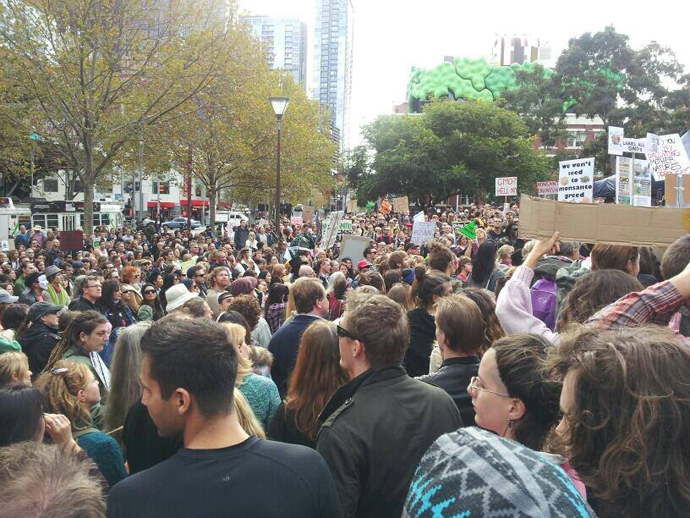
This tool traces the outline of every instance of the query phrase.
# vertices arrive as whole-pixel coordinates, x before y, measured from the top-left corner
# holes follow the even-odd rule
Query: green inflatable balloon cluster
[[[473,59],[469,58],[455,58],[454,63],[445,62],[432,69],[428,70],[413,67],[408,88],[410,106],[412,107],[415,100],[424,101],[431,95],[438,97],[451,96],[456,99],[460,98],[493,101],[499,98],[503,90],[515,89],[515,72],[519,70],[530,70],[534,69],[534,64],[528,62],[506,66],[493,66],[484,58]],[[552,69],[544,68],[544,77],[550,77],[553,73]]]

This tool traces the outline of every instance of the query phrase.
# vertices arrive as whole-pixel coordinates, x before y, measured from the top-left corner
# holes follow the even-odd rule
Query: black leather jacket
[[[463,422],[465,426],[474,426],[475,411],[472,405],[472,401],[467,389],[472,377],[477,375],[480,362],[479,358],[475,357],[463,357],[461,358],[450,358],[445,360],[437,372],[417,378],[418,379],[441,388],[451,396],[455,402],[461,415]]]

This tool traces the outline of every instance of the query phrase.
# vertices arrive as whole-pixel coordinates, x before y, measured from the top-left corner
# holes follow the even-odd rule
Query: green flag
[[[366,209],[368,209],[370,210],[374,208],[375,204],[374,202],[367,202],[366,205]]]
[[[476,234],[475,223],[476,222],[472,221],[471,222],[459,229],[459,233],[465,236],[469,239],[473,241],[477,240],[476,239]]]

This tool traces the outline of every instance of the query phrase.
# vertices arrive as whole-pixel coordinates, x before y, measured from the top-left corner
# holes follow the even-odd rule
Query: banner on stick
[[[659,137],[659,144],[657,153],[651,152],[647,154],[654,177],[658,180],[663,178],[666,174],[675,174],[679,175],[690,174],[690,159],[678,134],[670,134]]]
[[[517,196],[517,177],[505,177],[501,178],[495,178],[495,196]]]
[[[545,195],[553,195],[558,194],[558,181],[546,181],[544,182],[537,182],[538,195],[542,196]]]
[[[409,200],[407,195],[402,197],[398,197],[393,199],[393,212],[400,213],[409,212]]]
[[[421,245],[433,242],[436,229],[436,223],[433,221],[428,222],[416,221],[413,224],[413,230],[411,238],[411,243]]]
[[[608,154],[619,155],[623,155],[622,142],[624,135],[624,129],[620,127],[609,126],[608,133]]]

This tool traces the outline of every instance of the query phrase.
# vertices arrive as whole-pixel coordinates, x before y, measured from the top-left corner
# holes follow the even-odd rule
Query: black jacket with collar
[[[417,378],[417,379],[441,388],[453,398],[460,413],[465,426],[470,426],[474,425],[475,410],[472,404],[472,400],[467,390],[472,377],[477,375],[480,362],[479,358],[474,357],[450,358],[444,360],[439,370],[434,373]]]
[[[401,514],[411,481],[418,464],[425,452],[438,437],[462,427],[462,421],[452,398],[441,389],[408,377],[401,364],[392,364],[367,371],[346,384],[335,393],[320,416],[323,423],[317,439],[316,448],[329,465],[338,489],[344,517],[398,518]]]

